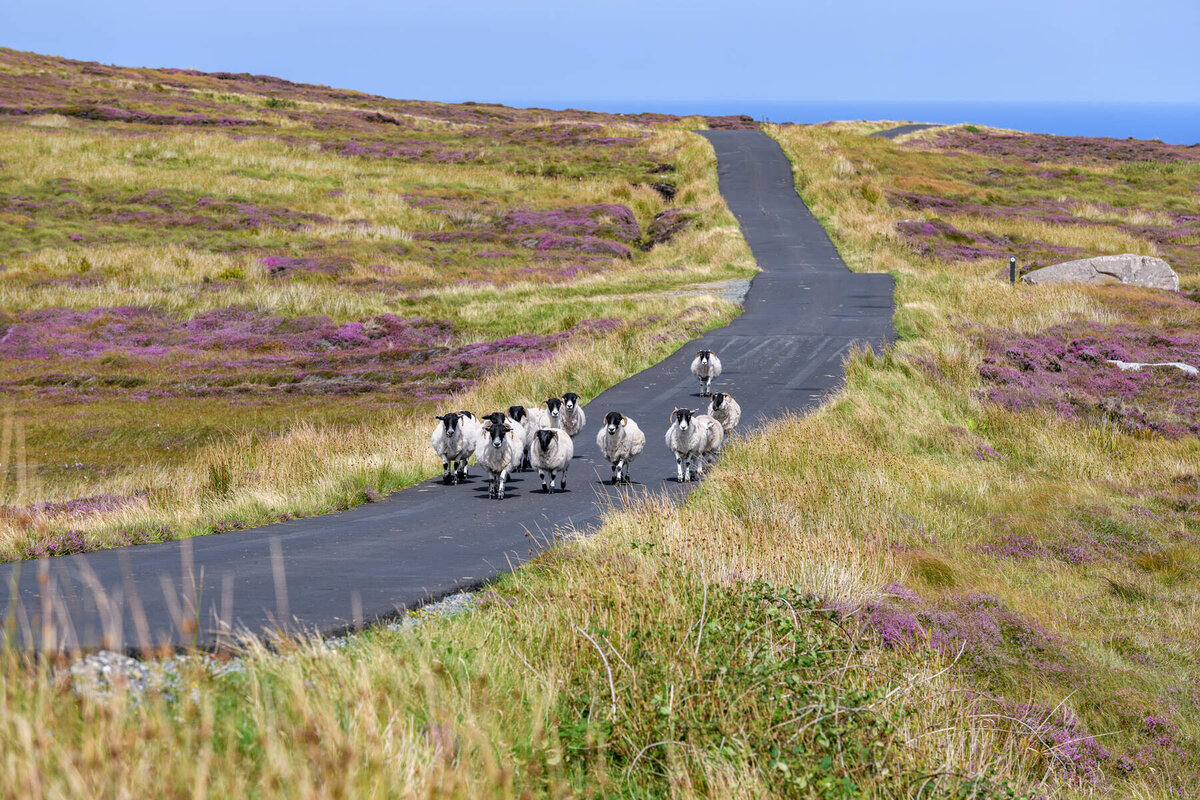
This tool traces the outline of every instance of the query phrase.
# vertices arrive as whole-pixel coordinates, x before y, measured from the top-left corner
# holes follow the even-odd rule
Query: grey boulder
[[[1179,291],[1179,277],[1167,262],[1160,258],[1130,254],[1100,256],[1064,262],[1033,271],[1025,275],[1023,280],[1027,283],[1036,285],[1054,283],[1073,282],[1089,284],[1104,284],[1118,282],[1162,290]]]

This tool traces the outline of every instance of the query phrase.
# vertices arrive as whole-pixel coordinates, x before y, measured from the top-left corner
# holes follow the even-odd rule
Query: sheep
[[[677,481],[691,480],[691,464],[699,457],[701,449],[707,438],[706,432],[699,429],[694,423],[695,410],[676,408],[670,416],[671,424],[665,435],[665,444],[675,456],[677,467]]]
[[[691,373],[699,380],[701,387],[701,397],[711,396],[711,386],[712,380],[719,376],[722,371],[721,361],[713,351],[705,349],[698,351],[691,365]]]
[[[630,463],[643,451],[645,444],[645,434],[633,420],[618,412],[610,412],[604,416],[604,424],[597,433],[596,442],[602,453],[612,466],[612,484],[630,481]]]
[[[696,424],[706,429],[706,438],[702,453],[703,469],[713,465],[719,457],[724,444],[725,432],[721,422],[706,414],[695,416]]]
[[[536,408],[529,409],[521,405],[511,405],[508,410],[508,417],[520,427],[523,446],[523,454],[519,470],[523,471],[531,466],[529,453],[534,434],[538,429],[551,427],[548,416],[542,409]]]
[[[520,467],[521,456],[526,448],[525,428],[504,412],[493,412],[484,416],[481,421],[481,426],[485,427],[489,424],[500,424],[507,425],[512,429],[510,435],[517,447],[518,457],[514,465],[514,472]],[[479,462],[478,454],[478,448],[485,444],[486,434],[481,427],[476,461]]]
[[[578,405],[579,395],[569,391],[560,398],[556,397],[548,398],[545,402],[550,427],[565,430],[572,438],[578,435],[586,423],[586,416],[582,407]]]
[[[559,490],[565,490],[567,473],[573,454],[573,443],[571,437],[562,429],[540,429],[535,432],[530,452],[533,467],[537,470],[542,483],[543,491],[547,493],[554,493],[556,477]]]
[[[431,436],[431,443],[436,454],[441,457],[443,464],[443,484],[449,485],[463,481],[466,477],[468,460],[477,447],[479,436],[478,424],[472,416],[464,416],[467,412],[454,412],[434,417],[439,421]]]
[[[516,429],[511,425],[490,420],[483,427],[484,435],[476,452],[477,463],[483,466],[490,476],[489,497],[504,500],[505,483],[513,468],[521,458],[521,446],[512,435]]]
[[[682,482],[699,478],[703,473],[705,465],[709,460],[714,459],[723,443],[724,433],[720,423],[708,415],[698,414],[696,410],[676,409],[671,414],[671,424],[665,435],[666,446],[675,455],[677,466],[677,481]]]
[[[712,396],[706,413],[720,422],[726,435],[740,422],[741,409],[739,404],[730,394],[723,392],[716,392]]]
[[[572,391],[562,394],[563,407],[561,413],[562,427],[570,437],[574,437],[578,435],[586,424],[586,416],[584,410],[579,404],[580,396]]]

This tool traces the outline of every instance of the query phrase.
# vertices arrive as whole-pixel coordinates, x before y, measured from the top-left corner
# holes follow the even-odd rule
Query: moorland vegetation
[[[1200,246],[1196,228],[1197,149],[956,127],[926,131],[892,142],[865,136],[880,125],[767,126],[793,162],[798,189],[854,270],[891,272],[897,279],[896,346],[851,357],[844,389],[810,417],[785,419],[731,443],[710,476],[682,506],[649,499],[611,515],[598,535],[558,547],[484,591],[470,612],[407,630],[373,629],[334,646],[319,640],[252,645],[232,665],[185,658],[168,691],[79,697],[49,662],[32,667],[8,649],[0,666],[0,784],[16,793],[241,794],[328,796],[967,797],[1173,797],[1193,795],[1200,782],[1200,647],[1194,599],[1200,586],[1200,447],[1196,435],[1194,379],[1179,371],[1119,373],[1105,359],[1196,361]],[[1180,272],[1182,292],[1172,294],[1128,287],[1010,286],[999,278],[1012,254],[1026,267],[1067,256],[1123,252],[1164,255]],[[744,250],[716,196],[712,152],[677,130],[662,132],[695,177],[692,201],[713,216],[671,244],[681,251],[717,236],[733,268],[743,269]],[[588,280],[617,283],[633,320],[670,274],[658,248]],[[598,205],[638,196],[649,206],[628,205],[643,230],[661,201],[630,185],[641,173],[603,183],[572,203]],[[499,305],[484,303],[472,321],[422,310],[422,317],[481,327]],[[555,336],[588,319],[620,316],[599,311],[537,330]],[[650,323],[625,336],[627,345],[662,335]],[[354,170],[368,172],[375,156],[355,154]],[[327,309],[331,324],[364,319]],[[713,277],[699,262],[686,280]]]

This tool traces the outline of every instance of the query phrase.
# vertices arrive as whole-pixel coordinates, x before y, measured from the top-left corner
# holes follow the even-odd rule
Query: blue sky
[[[0,0],[0,44],[18,49],[130,66],[169,66],[262,73],[397,97],[581,106],[619,101],[741,101],[922,100],[1089,101],[1200,101],[1200,80],[1195,37],[1200,28],[1200,0],[830,0],[823,2],[668,0],[473,0],[413,2],[226,0],[187,3],[170,0]]]

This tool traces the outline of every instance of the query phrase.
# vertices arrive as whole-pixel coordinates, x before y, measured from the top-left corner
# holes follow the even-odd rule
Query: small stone
[[[1033,271],[1025,275],[1023,281],[1035,285],[1069,282],[1100,285],[1117,282],[1170,291],[1179,291],[1179,278],[1169,264],[1161,258],[1131,254],[1101,256],[1064,262]]]

